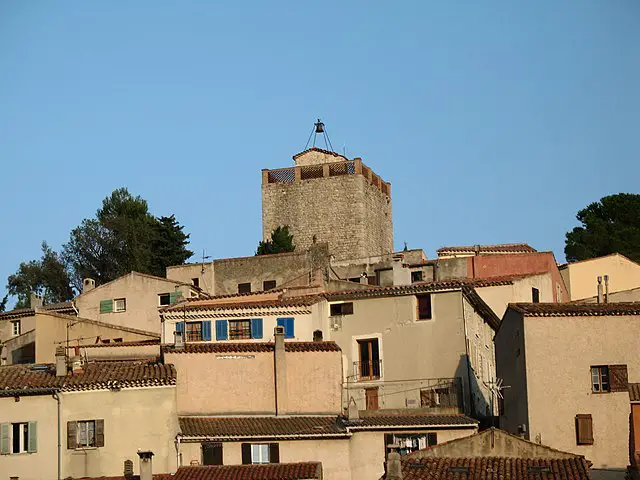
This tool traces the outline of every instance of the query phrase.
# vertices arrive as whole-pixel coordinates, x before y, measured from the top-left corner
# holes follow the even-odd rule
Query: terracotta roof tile
[[[452,253],[475,253],[477,246],[479,249],[480,253],[535,253],[538,251],[526,243],[515,243],[511,244],[482,245],[476,246],[448,246],[439,248],[436,252],[439,255],[451,252]]]
[[[185,343],[184,348],[178,349],[171,345],[166,345],[162,347],[163,351],[167,353],[235,353],[254,352],[258,353],[267,352],[272,352],[274,348],[274,343],[268,342],[218,342],[206,343]],[[300,353],[309,352],[341,352],[340,348],[334,341],[308,342],[299,342],[285,341],[285,352],[292,352]]]
[[[640,402],[640,383],[629,383],[628,386],[629,394],[631,403],[632,402]]]
[[[304,463],[286,463],[255,465],[234,465],[212,466],[196,466],[180,467],[173,478],[175,480],[313,480],[322,478],[322,464],[319,462],[306,462]]]
[[[88,477],[81,477],[76,480],[140,480],[140,475],[134,475],[133,477],[115,476]],[[153,480],[175,480],[174,475],[170,474],[153,474]]]
[[[65,377],[56,377],[55,365],[13,365],[0,367],[0,396],[14,394],[9,391],[19,390],[24,394],[37,393],[39,389],[53,389],[63,391],[96,390],[115,388],[146,387],[176,384],[176,371],[173,365],[141,361],[134,361],[120,362],[91,362],[85,365],[82,373],[69,374]]]
[[[495,330],[499,328],[501,320],[476,292],[476,290],[470,287],[463,287],[462,291],[463,295],[481,317]]]
[[[338,416],[268,417],[250,416],[252,417],[179,417],[180,428],[183,436],[192,437],[206,437],[210,439],[248,438],[304,438],[347,436],[347,433]]]
[[[509,304],[509,308],[530,317],[552,317],[575,316],[611,316],[634,315],[640,315],[640,302],[630,302],[628,303],[585,304],[567,303],[515,303]]]
[[[564,459],[529,459],[494,457],[454,458],[433,458],[411,459],[402,461],[403,480],[440,480],[445,478],[449,480],[589,480],[589,465],[583,457],[579,457]]]
[[[55,303],[43,306],[42,309],[48,311],[62,313],[66,313],[75,315],[75,311],[71,301],[65,302]],[[6,312],[0,312],[0,320],[4,319],[15,318],[19,318],[31,316],[35,315],[35,308],[19,308],[21,309],[16,309]]]
[[[216,297],[212,297],[212,299],[195,301],[189,301],[163,308],[162,311],[167,312],[200,311],[225,310],[234,310],[247,309],[251,310],[273,308],[307,307],[317,303],[320,299],[316,296],[302,296],[300,297],[295,297],[278,300],[270,300],[220,303],[218,299],[216,302]]]
[[[128,347],[145,346],[149,346],[160,345],[160,339],[150,339],[152,340],[134,341],[113,342],[107,343],[102,343],[79,345],[81,349],[91,348],[112,347]],[[66,349],[71,350],[77,347],[73,346],[70,346]]]
[[[379,414],[368,416],[361,416],[359,420],[355,421],[345,421],[345,425],[351,430],[365,430],[384,429],[394,427],[428,427],[445,426],[449,427],[464,426],[478,426],[478,421],[461,414],[417,414],[408,413],[404,414]]]

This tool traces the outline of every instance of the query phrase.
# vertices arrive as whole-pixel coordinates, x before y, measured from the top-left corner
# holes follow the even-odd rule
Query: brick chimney
[[[288,397],[286,375],[285,341],[284,338],[285,334],[283,326],[276,326],[274,330],[275,345],[274,348],[274,367],[275,387],[276,415],[282,415],[288,413]]]
[[[140,459],[140,480],[152,480],[153,475],[152,470],[152,456],[154,455],[152,451],[139,451],[137,452]]]
[[[65,348],[61,346],[58,346],[55,351],[56,365],[56,377],[65,377],[67,374],[67,359],[66,355]]]

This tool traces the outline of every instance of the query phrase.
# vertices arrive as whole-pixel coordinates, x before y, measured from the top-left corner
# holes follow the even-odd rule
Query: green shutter
[[[0,426],[0,454],[10,454],[10,439],[9,435],[10,429],[10,423],[2,423]]]
[[[109,313],[113,311],[113,300],[111,299],[109,300],[104,300],[100,301],[100,313]]]
[[[37,451],[37,422],[29,422],[28,427],[28,452],[33,453]]]

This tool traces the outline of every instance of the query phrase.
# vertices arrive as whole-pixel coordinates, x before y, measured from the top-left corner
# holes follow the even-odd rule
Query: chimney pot
[[[152,462],[152,456],[154,455],[152,451],[143,451],[139,450],[137,453],[140,459],[140,480],[152,480],[153,475]]]
[[[34,309],[43,307],[43,296],[38,294],[34,292],[30,293],[30,308]]]
[[[56,377],[63,377],[67,375],[67,360],[66,355],[65,348],[61,346],[58,346],[55,351],[56,365]]]
[[[95,280],[91,278],[86,278],[83,280],[82,293],[85,293],[95,288]]]
[[[321,330],[315,330],[313,333],[313,341],[316,342],[322,342],[323,340],[323,334]]]
[[[389,445],[391,450],[387,457],[387,473],[385,479],[388,480],[402,480],[403,476],[401,465],[401,457],[397,450],[398,450],[399,446],[395,444]]]
[[[284,327],[280,326],[276,326],[274,329],[274,356],[275,394],[276,406],[275,404],[276,415],[286,414],[288,410],[288,396],[286,376],[286,355],[284,338],[285,334]]]

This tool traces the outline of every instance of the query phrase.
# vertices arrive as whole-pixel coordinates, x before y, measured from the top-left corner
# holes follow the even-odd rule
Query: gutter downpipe
[[[57,402],[57,480],[61,480],[61,401],[58,392],[53,392],[52,396]]]
[[[180,462],[180,442],[181,438],[179,434],[175,437],[176,458],[176,470],[181,467]]]

